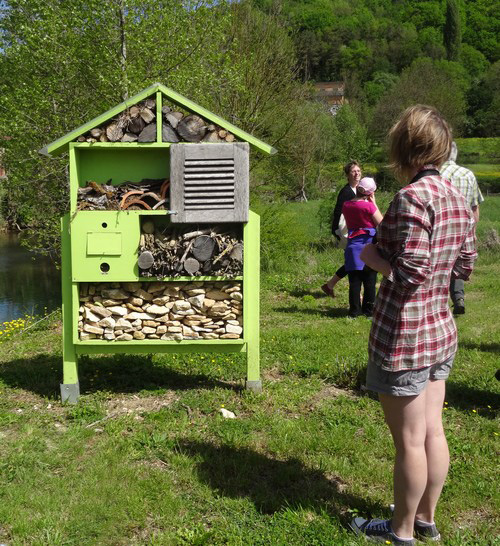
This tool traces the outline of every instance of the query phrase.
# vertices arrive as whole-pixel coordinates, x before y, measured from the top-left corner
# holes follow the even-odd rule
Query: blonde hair
[[[427,164],[432,164],[439,167],[449,158],[452,141],[452,133],[446,121],[435,108],[423,105],[416,105],[406,109],[399,119],[389,131],[389,153],[391,164],[398,178],[405,179],[415,170]]]

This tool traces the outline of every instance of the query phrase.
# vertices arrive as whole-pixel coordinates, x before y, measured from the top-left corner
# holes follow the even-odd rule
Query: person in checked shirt
[[[445,381],[449,374],[457,348],[457,331],[448,303],[448,289],[451,276],[466,280],[470,275],[476,258],[474,216],[460,191],[439,174],[439,168],[449,156],[452,142],[451,132],[446,122],[434,108],[418,104],[407,109],[389,132],[390,159],[398,177],[407,184],[396,195],[378,228],[377,244],[365,245],[360,259],[384,276],[376,299],[370,336],[366,387],[378,393],[396,450],[393,485],[394,489],[394,512],[391,520],[368,520],[358,517],[351,522],[351,529],[374,541],[387,540],[394,544],[416,545],[415,537],[437,540],[441,537],[434,521],[435,509],[448,471],[449,453],[442,423],[442,411],[445,394]]]
[[[456,163],[457,155],[457,146],[453,141],[450,155],[448,159],[442,166],[440,172],[441,176],[449,181],[462,192],[474,215],[475,222],[479,222],[479,206],[484,200],[480,190],[475,176],[472,171]],[[454,306],[453,311],[455,315],[465,314],[465,300],[464,280],[452,277],[450,283],[450,296]]]

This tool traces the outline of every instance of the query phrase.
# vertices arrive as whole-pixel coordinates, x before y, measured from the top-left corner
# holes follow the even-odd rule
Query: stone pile
[[[126,341],[150,339],[154,340],[241,339],[243,334],[243,299],[241,282],[216,281],[208,282],[133,282],[111,283],[80,283],[80,303],[78,328],[80,340],[91,340]]]

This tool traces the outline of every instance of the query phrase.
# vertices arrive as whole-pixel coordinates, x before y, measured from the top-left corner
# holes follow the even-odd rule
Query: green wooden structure
[[[99,339],[80,340],[78,328],[81,283],[150,282],[197,281],[225,281],[221,276],[161,278],[141,277],[137,263],[141,221],[148,217],[168,217],[170,210],[77,210],[77,190],[91,180],[101,184],[112,178],[112,185],[149,178],[170,178],[170,143],[162,141],[162,123],[156,123],[156,140],[152,142],[78,142],[78,138],[90,130],[108,122],[127,109],[148,98],[155,98],[156,120],[162,120],[162,108],[167,102],[202,117],[206,120],[230,132],[240,141],[269,154],[277,152],[272,147],[165,86],[157,83],[46,146],[39,152],[52,157],[69,151],[70,212],[62,218],[63,380],[61,387],[62,401],[76,404],[80,393],[78,375],[78,356],[82,354],[224,352],[244,352],[247,357],[246,388],[257,391],[261,389],[259,358],[259,273],[260,236],[259,215],[249,211],[247,222],[242,225],[243,237],[243,276],[235,278],[242,283],[243,309],[243,331],[241,339],[185,339],[178,341],[151,339],[123,341],[110,341]],[[194,143],[187,146],[198,146]]]

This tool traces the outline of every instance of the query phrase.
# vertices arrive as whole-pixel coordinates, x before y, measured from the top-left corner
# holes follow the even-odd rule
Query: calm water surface
[[[26,314],[42,314],[46,308],[48,313],[61,305],[60,273],[50,259],[33,254],[21,246],[19,235],[0,233],[0,323],[22,317]]]

